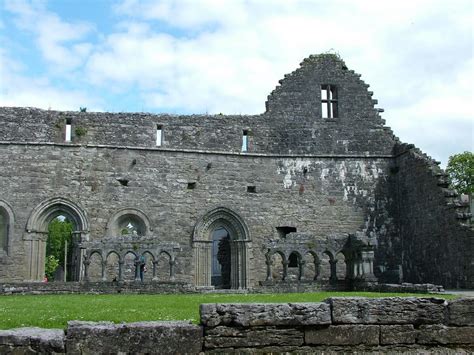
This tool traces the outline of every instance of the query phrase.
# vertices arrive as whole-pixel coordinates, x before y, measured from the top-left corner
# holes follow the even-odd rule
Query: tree
[[[66,219],[62,220],[55,218],[50,223],[48,227],[48,237],[46,245],[46,274],[48,279],[52,279],[57,267],[62,266],[64,270],[67,265],[64,265],[65,247],[66,240],[68,244],[68,255],[72,250],[72,240],[73,224]]]
[[[474,194],[474,153],[466,151],[463,153],[457,154],[450,156],[447,167],[446,172],[448,173],[451,187],[457,191],[457,192],[470,195]]]

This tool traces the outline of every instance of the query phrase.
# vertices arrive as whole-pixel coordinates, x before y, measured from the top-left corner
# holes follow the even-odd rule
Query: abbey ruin
[[[467,207],[448,186],[447,176],[436,162],[412,145],[401,143],[381,117],[368,85],[337,56],[327,54],[307,57],[297,70],[285,76],[268,98],[265,112],[259,115],[178,115],[134,113],[62,112],[32,108],[0,108],[0,183],[0,281],[5,282],[41,281],[45,271],[45,257],[49,223],[60,215],[74,223],[73,246],[67,262],[68,281],[132,282],[140,278],[138,264],[144,259],[148,267],[144,281],[188,284],[194,287],[252,289],[289,283],[348,286],[355,282],[393,282],[432,283],[450,287],[474,288],[474,236]]]

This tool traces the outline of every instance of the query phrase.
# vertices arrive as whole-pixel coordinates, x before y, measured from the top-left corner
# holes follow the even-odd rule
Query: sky
[[[303,59],[309,55],[329,52],[339,54],[350,69],[355,70],[370,87],[384,112],[382,116],[402,142],[413,143],[445,166],[450,155],[473,150],[474,96],[473,24],[474,20],[473,0],[364,1],[230,0],[142,0],[0,0],[0,106],[38,107],[45,109],[78,111],[81,106],[90,111],[172,113],[181,114],[258,114],[264,112],[266,98],[284,75],[298,68]]]

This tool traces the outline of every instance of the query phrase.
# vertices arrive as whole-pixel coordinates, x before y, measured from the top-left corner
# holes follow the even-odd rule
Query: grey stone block
[[[201,322],[204,326],[213,327],[220,325],[230,325],[247,327],[250,326],[261,326],[265,325],[280,326],[324,325],[331,324],[330,306],[326,303],[299,303],[277,304],[268,303],[264,304],[203,304],[200,309],[201,317]]]
[[[64,352],[64,341],[65,335],[63,330],[59,329],[46,329],[34,327],[29,328],[19,328],[7,330],[0,330],[0,345],[12,348],[10,349],[27,348],[33,352],[46,353],[60,353]]]
[[[381,325],[380,328],[380,345],[401,344],[415,344],[416,340],[417,331],[415,330],[413,325]]]
[[[78,354],[79,353],[115,353],[119,352],[132,353],[157,353],[165,354],[188,353],[199,353],[202,349],[202,344],[203,340],[201,327],[185,322],[142,322],[123,324],[115,324],[108,322],[86,322],[72,321],[68,323],[66,339],[66,348],[68,353]]]
[[[337,324],[414,324],[429,324],[444,323],[447,303],[445,300],[433,298],[417,298],[411,297],[407,298],[392,297],[388,298],[373,299],[361,298],[331,298],[331,300],[333,322]]]
[[[337,326],[330,326],[326,328],[316,329],[310,329],[305,331],[305,344],[324,345],[357,345],[361,344],[370,345],[379,345],[379,326],[373,325],[339,325]]]
[[[448,306],[448,324],[453,325],[461,326],[466,325],[474,325],[474,298],[463,298],[465,299],[460,299],[449,301]]]
[[[467,344],[473,347],[474,345],[474,327],[469,326],[465,327],[452,327],[441,325],[426,325],[420,327],[418,336],[417,343],[422,344],[440,344],[444,345],[455,344]]]
[[[304,342],[304,332],[300,330],[289,328],[263,327],[243,328],[235,328],[219,326],[206,331],[204,345],[206,349],[219,348],[259,347],[275,345],[282,346],[301,346]]]

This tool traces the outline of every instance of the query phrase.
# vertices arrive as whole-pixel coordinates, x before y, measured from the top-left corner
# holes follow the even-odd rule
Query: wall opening
[[[289,258],[288,262],[289,261],[288,267],[293,268],[299,267],[298,266],[298,255],[294,252],[290,254]]]
[[[74,252],[73,247],[73,231],[77,229],[71,220],[66,214],[61,213],[52,219],[48,225],[48,235],[46,243],[45,268],[45,275],[49,281],[72,281],[75,279],[73,271],[73,256]]]
[[[324,84],[326,85],[321,85],[321,102],[322,118],[338,118],[338,101],[337,90],[336,86],[332,85]]]
[[[72,136],[72,121],[69,117],[66,121],[65,132],[65,142],[71,142]]]
[[[162,146],[163,138],[163,126],[161,125],[157,125],[156,132],[156,146]]]
[[[196,188],[196,182],[188,182],[187,186],[188,187],[186,188],[191,190]]]
[[[256,190],[256,186],[250,185],[248,186],[247,187],[247,192],[250,193],[254,193],[258,192]]]
[[[230,236],[227,230],[223,227],[219,227],[212,232],[212,258],[211,281],[211,285],[217,288],[228,289],[231,287],[231,259]]]
[[[243,152],[247,152],[248,150],[248,130],[243,130],[242,140],[242,144],[241,151]]]
[[[286,226],[278,226],[280,227],[276,227],[278,234],[281,238],[285,238],[289,233],[293,233],[297,232],[297,228],[296,227]]]

